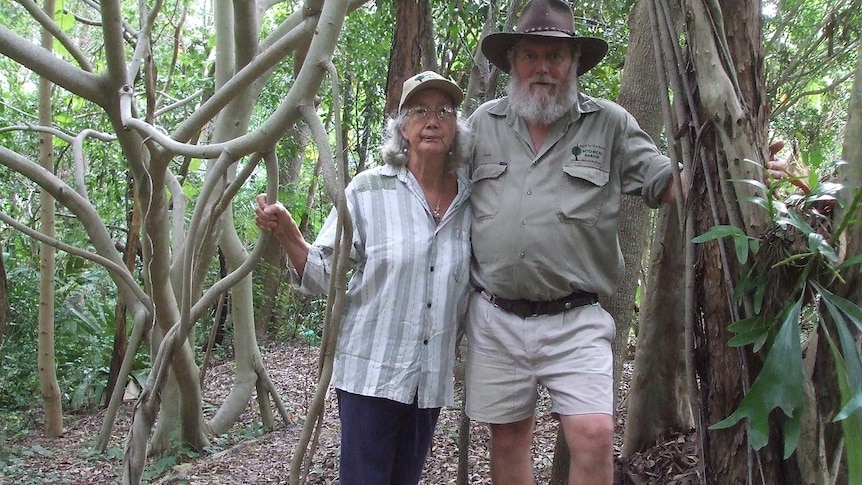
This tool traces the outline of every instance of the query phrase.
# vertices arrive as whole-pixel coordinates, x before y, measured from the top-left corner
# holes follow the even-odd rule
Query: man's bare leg
[[[611,485],[613,481],[613,437],[614,429],[612,416],[605,414],[587,414],[583,415],[561,416],[561,423],[569,450],[570,462],[569,485]]]
[[[535,483],[532,466],[531,446],[535,422],[534,416],[521,421],[505,424],[490,424],[491,434],[490,453],[492,485],[531,485]]]

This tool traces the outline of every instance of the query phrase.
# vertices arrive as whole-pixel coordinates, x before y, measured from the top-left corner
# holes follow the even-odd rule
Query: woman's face
[[[410,145],[410,153],[421,156],[444,156],[451,148],[455,131],[457,113],[449,96],[440,90],[429,88],[418,92],[411,97],[403,109],[407,112],[405,123],[401,129],[403,135]]]

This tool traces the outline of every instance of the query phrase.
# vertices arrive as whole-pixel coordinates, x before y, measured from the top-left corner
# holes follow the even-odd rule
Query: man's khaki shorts
[[[467,315],[466,413],[473,420],[495,424],[510,423],[523,420],[535,414],[539,384],[547,388],[551,402],[551,412],[562,416],[597,413],[613,414],[612,343],[615,332],[614,319],[598,304],[580,306],[559,314],[522,318],[495,307],[480,292],[473,292],[470,298]]]

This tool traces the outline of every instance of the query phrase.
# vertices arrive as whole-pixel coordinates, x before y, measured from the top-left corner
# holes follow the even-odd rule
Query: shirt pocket
[[[472,176],[472,185],[471,200],[473,211],[473,217],[478,220],[487,219],[495,216],[499,211],[503,191],[505,183],[505,179],[504,175],[509,165],[501,161],[500,163],[486,163],[478,165],[474,170]]]
[[[598,164],[580,161],[569,161],[562,164],[563,177],[561,177],[561,187],[558,193],[558,206],[560,219],[564,222],[580,224],[590,226],[595,225],[600,215],[605,199],[604,191],[609,181],[609,171]]]

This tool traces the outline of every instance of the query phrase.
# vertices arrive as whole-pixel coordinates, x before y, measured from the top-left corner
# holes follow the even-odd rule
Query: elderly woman
[[[469,203],[470,183],[463,170],[470,150],[469,128],[456,114],[464,95],[456,84],[429,70],[404,81],[398,113],[389,123],[381,153],[383,165],[358,173],[346,189],[347,206],[354,225],[351,262],[355,271],[349,282],[345,314],[340,326],[332,382],[337,394],[341,424],[340,485],[398,485],[418,483],[441,407],[453,404],[453,370],[458,324],[466,308],[469,278],[471,209]],[[333,209],[313,245],[307,244],[290,214],[281,203],[266,205],[265,196],[259,195],[255,222],[261,229],[272,233],[286,252],[299,290],[309,294],[324,294],[328,286],[336,225]]]

